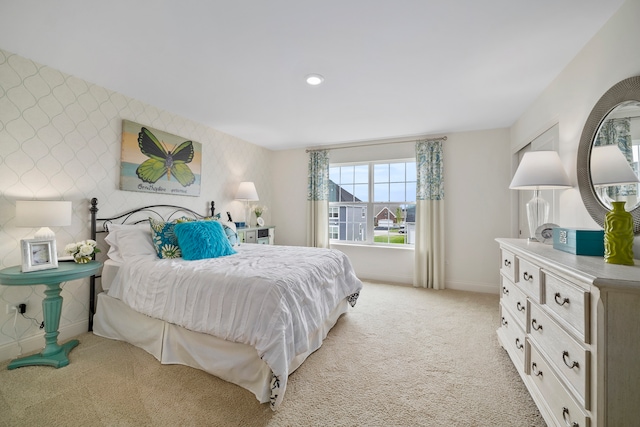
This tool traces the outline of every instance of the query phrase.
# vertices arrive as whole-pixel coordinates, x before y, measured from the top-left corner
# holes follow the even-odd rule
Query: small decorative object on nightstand
[[[8,370],[31,365],[45,365],[59,368],[69,364],[68,354],[80,341],[72,340],[62,345],[58,344],[57,338],[63,300],[60,287],[61,283],[90,276],[96,273],[103,264],[94,260],[88,263],[63,263],[56,269],[23,273],[20,266],[8,267],[0,271],[0,284],[7,286],[23,286],[46,285],[45,297],[42,303],[45,333],[45,347],[41,353],[13,360],[8,366]]]

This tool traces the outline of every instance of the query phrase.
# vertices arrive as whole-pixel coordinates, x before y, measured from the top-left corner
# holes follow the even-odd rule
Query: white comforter
[[[236,248],[238,253],[230,256],[197,261],[165,260],[147,256],[136,257],[126,261],[120,268],[108,293],[141,313],[182,326],[190,330],[210,334],[230,341],[244,343],[255,347],[259,355],[271,369],[280,391],[272,396],[271,404],[274,409],[282,401],[289,373],[288,368],[294,357],[308,350],[308,336],[318,328],[337,305],[348,296],[359,293],[362,284],[355,274],[348,258],[340,251],[315,248],[245,244]]]

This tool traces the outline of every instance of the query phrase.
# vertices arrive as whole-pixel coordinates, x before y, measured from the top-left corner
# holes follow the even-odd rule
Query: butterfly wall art
[[[172,134],[127,120],[123,120],[121,162],[120,189],[124,190],[178,195],[199,196],[200,192],[201,160],[202,156],[201,144]]]

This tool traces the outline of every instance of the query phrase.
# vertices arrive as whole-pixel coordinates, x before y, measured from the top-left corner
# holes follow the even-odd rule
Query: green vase
[[[633,227],[633,219],[631,214],[624,209],[625,201],[612,201],[613,209],[606,214],[605,219],[604,230],[605,262],[613,264],[634,265],[633,254],[633,242],[634,238]]]

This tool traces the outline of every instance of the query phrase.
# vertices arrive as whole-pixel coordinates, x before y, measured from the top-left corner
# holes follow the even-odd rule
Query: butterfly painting
[[[198,196],[200,192],[200,181],[202,152],[200,143],[143,125],[123,119],[123,134],[122,143],[120,189],[125,190],[179,195]]]
[[[155,183],[166,174],[168,181],[171,181],[172,173],[175,178],[182,186],[186,187],[194,183],[195,177],[187,164],[193,160],[194,154],[193,141],[188,141],[182,142],[175,150],[171,151],[166,149],[160,141],[146,127],[142,127],[138,137],[138,144],[141,152],[150,158],[139,165],[136,171],[137,176],[142,180],[149,183]]]

